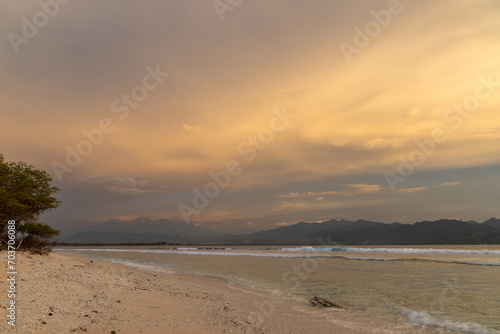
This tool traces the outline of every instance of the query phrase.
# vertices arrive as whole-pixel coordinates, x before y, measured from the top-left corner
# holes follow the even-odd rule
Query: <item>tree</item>
[[[17,248],[23,245],[28,248],[32,249],[41,250],[48,244],[50,239],[56,236],[60,235],[60,231],[56,230],[45,224],[41,223],[26,222],[18,227],[18,232],[22,233]]]
[[[59,235],[59,231],[53,229],[48,225],[38,222],[39,217],[44,212],[58,207],[61,202],[51,195],[59,191],[59,188],[50,185],[52,179],[48,173],[44,171],[35,169],[34,166],[21,162],[6,162],[0,153],[0,245],[7,242],[7,225],[9,220],[15,220],[16,231],[21,235],[21,241],[25,240],[25,245],[36,248],[45,246],[50,239],[54,236]]]

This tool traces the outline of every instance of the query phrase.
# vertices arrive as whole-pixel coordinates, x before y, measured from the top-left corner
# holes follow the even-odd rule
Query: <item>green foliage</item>
[[[49,226],[36,221],[43,212],[56,208],[60,205],[60,201],[51,196],[60,190],[56,187],[52,187],[50,183],[52,179],[48,173],[44,171],[35,169],[34,167],[23,162],[6,162],[0,153],[0,242],[6,243],[6,227],[9,220],[16,220],[16,229],[22,236],[20,242],[24,239],[26,247],[30,244],[47,244],[49,239],[54,236],[59,235],[59,231],[53,229]]]
[[[34,223],[28,222],[18,226],[18,231],[22,233],[27,233],[31,235],[32,236],[34,236],[42,238],[52,238],[52,237],[60,235],[60,231],[53,229],[49,226],[45,224],[41,223]]]
[[[18,243],[18,248],[22,246],[24,248],[29,249],[33,253],[43,254],[47,254],[51,249],[51,244],[50,239],[56,236],[60,235],[60,231],[56,230],[45,224],[41,223],[35,223],[30,222],[19,225],[18,232],[22,235]]]

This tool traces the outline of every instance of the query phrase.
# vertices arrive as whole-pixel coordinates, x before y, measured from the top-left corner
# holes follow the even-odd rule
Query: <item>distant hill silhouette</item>
[[[441,219],[443,220],[418,222],[414,224],[407,224],[395,223],[389,224],[360,220],[354,222],[345,220],[332,220],[321,223],[314,223],[310,224],[302,222],[290,226],[244,235],[226,235],[219,240],[224,243],[239,244],[318,244],[326,242],[344,244],[384,244],[388,245],[421,244],[492,244],[500,243],[500,229],[484,223],[469,222]]]
[[[99,244],[107,244],[111,243],[115,244],[130,243],[157,243],[161,242],[170,243],[185,243],[189,241],[188,239],[177,235],[171,237],[171,236],[162,234],[144,233],[130,233],[108,232],[80,232],[67,237],[62,241],[66,243]]]
[[[500,219],[497,219],[492,217],[484,222],[483,224],[485,224],[497,229],[500,229]]]
[[[76,243],[135,243],[156,242],[179,243],[250,244],[308,244],[312,245],[325,243],[383,245],[458,244],[500,244],[500,219],[491,218],[483,223],[445,219],[433,221],[424,221],[411,224],[394,223],[390,224],[361,220],[354,221],[342,220],[331,220],[319,223],[310,223],[302,222],[292,225],[255,233],[240,235],[225,235],[190,224],[179,221],[171,221],[163,219],[156,221],[141,217],[132,221],[111,220],[107,222],[82,229],[76,233],[62,238],[61,242]]]
[[[182,221],[160,219],[155,221],[144,217],[140,217],[130,221],[116,219],[78,229],[70,234],[63,234],[60,242],[77,243],[128,243],[132,242],[141,243],[151,243],[158,242],[177,243],[204,242],[208,239],[222,236],[222,233],[207,230],[192,224],[187,224]]]

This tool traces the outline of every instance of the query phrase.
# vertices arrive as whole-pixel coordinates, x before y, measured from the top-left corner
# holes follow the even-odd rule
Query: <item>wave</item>
[[[409,309],[400,309],[399,313],[406,317],[408,322],[425,326],[431,326],[447,330],[464,333],[481,334],[498,334],[499,332],[486,329],[479,324],[469,323],[461,323],[438,319],[425,312],[421,312]]]
[[[308,252],[352,252],[375,253],[389,253],[412,254],[467,254],[471,255],[488,254],[495,254],[500,255],[500,250],[465,250],[443,249],[438,249],[428,248],[424,249],[418,248],[368,248],[346,247],[316,247],[306,246],[308,247],[282,248],[281,247],[281,251]]]
[[[354,257],[342,256],[337,257],[340,258],[349,260],[353,260],[370,261],[407,261],[407,259],[400,259],[382,258],[377,258],[359,257]]]
[[[485,262],[469,261],[455,261],[435,260],[435,262],[445,263],[456,264],[474,265],[485,266],[500,266],[500,263]],[[431,261],[433,260],[428,260]]]
[[[139,263],[128,260],[109,258],[103,258],[100,260],[119,264],[131,267],[136,269],[145,270],[164,273],[171,274],[173,274],[177,272],[167,269],[168,268],[172,268],[176,267],[171,265],[159,267],[158,265],[150,262],[143,263]]]
[[[119,249],[93,249],[89,248],[75,249],[65,249],[55,248],[54,251],[80,251],[103,252],[127,252],[148,253],[171,254],[199,255],[218,256],[255,257],[261,257],[284,258],[299,258],[322,257],[329,257],[331,256],[317,255],[288,254],[282,253],[260,253],[238,252],[216,252],[212,251],[176,250],[141,250]]]
[[[282,248],[279,250],[284,251],[301,252],[309,252],[320,251],[324,251],[317,248],[315,248],[310,246],[306,246],[304,247],[286,248]]]
[[[467,265],[482,266],[500,266],[500,263],[487,262],[469,261],[450,261],[446,260],[426,259],[420,259],[416,258],[412,259],[404,258],[377,258],[359,257],[355,257],[341,256],[337,258],[341,258],[351,260],[377,261],[413,261],[432,262],[436,263],[459,264]]]
[[[314,251],[296,251],[296,249],[308,249],[313,247],[303,247],[299,248],[295,248],[294,251],[299,252],[308,252],[312,254],[303,254],[297,253],[293,254],[270,252],[272,253],[254,252],[243,252],[211,251],[207,251],[194,248],[181,248],[166,250],[148,250],[140,249],[136,250],[126,249],[114,249],[110,248],[104,249],[93,249],[89,248],[75,249],[67,249],[55,248],[54,251],[83,251],[106,252],[129,252],[146,253],[169,254],[194,255],[209,256],[222,256],[245,257],[285,258],[336,258],[348,260],[367,261],[422,261],[440,263],[457,264],[481,266],[500,266],[500,263],[472,261],[453,261],[447,260],[408,258],[388,258],[366,257],[356,257],[336,255],[314,254]]]
[[[201,247],[175,247],[170,249],[179,250],[233,250],[233,248],[217,248],[207,247],[209,248]]]
[[[487,262],[469,261],[450,261],[446,260],[426,259],[420,259],[416,258],[412,259],[404,258],[383,258],[361,257],[337,256],[332,256],[332,257],[345,259],[350,260],[374,261],[412,261],[433,262],[437,263],[460,264],[468,265],[485,266],[500,266],[500,263]]]

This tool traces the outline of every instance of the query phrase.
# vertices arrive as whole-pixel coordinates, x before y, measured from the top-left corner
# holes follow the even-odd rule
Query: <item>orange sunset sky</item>
[[[64,230],[113,218],[132,219],[141,216],[182,220],[188,216],[190,221],[209,228],[238,233],[278,227],[304,220],[311,222],[338,218],[410,223],[423,219],[454,218],[483,221],[492,216],[499,217],[500,161],[500,2],[491,0],[401,1],[250,0],[134,1],[3,1],[0,5],[0,31],[2,38],[0,57],[0,151],[8,161],[25,161],[49,172],[61,191],[57,197],[63,201],[61,207],[43,216],[43,221]],[[193,203],[198,189],[208,202]],[[230,176],[217,186],[211,175]]]

